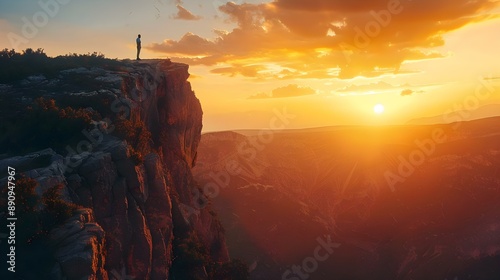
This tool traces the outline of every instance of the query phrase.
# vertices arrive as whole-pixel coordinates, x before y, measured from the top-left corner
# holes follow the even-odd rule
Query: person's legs
[[[139,59],[141,48],[137,48],[137,60],[140,60],[140,57]]]

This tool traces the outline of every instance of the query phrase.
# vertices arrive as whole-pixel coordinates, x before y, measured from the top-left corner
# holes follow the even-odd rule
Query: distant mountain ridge
[[[490,104],[478,108],[475,110],[470,111],[466,110],[461,110],[430,117],[425,117],[413,119],[407,122],[406,124],[411,125],[421,125],[444,124],[451,123],[459,121],[468,121],[475,120],[492,117],[500,116],[500,104]]]

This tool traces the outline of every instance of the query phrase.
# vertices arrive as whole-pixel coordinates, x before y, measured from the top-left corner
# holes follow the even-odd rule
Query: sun
[[[375,105],[373,109],[374,113],[379,115],[383,113],[385,111],[385,107],[381,104],[376,104],[378,105]]]

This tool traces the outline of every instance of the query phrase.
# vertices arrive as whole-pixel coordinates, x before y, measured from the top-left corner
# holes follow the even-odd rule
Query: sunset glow
[[[112,58],[133,58],[135,53],[135,36],[141,32],[143,44],[143,58],[167,58],[190,65],[191,83],[204,108],[204,131],[250,128],[266,128],[274,110],[286,110],[297,117],[286,128],[298,128],[337,125],[371,124],[366,108],[379,103],[391,108],[391,112],[384,112],[383,124],[403,124],[417,118],[441,115],[460,106],[478,87],[499,88],[500,72],[498,60],[500,15],[499,1],[481,0],[472,2],[465,0],[455,1],[447,0],[433,1],[383,0],[358,2],[317,0],[311,1],[275,0],[266,2],[254,0],[229,2],[219,1],[104,1],[69,1],[48,17],[47,23],[33,31],[26,22],[34,24],[33,17],[42,9],[37,2],[23,0],[8,4],[4,0],[0,5],[0,48],[43,48],[50,56],[72,53],[101,52]],[[500,103],[499,94],[492,94],[480,101],[477,106]],[[24,39],[23,32],[33,38]]]
[[[398,280],[461,279],[500,280],[500,0],[35,0],[0,0],[0,170],[0,217],[4,222],[0,237],[0,249],[9,266],[0,273],[0,279],[20,279],[261,280],[393,279]]]

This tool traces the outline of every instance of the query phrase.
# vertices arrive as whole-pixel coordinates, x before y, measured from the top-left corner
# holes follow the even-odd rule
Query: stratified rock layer
[[[119,70],[93,69],[79,68],[62,71],[57,79],[28,82],[25,87],[48,87],[71,88],[70,92],[47,93],[45,97],[57,99],[62,94],[67,98],[102,97],[113,102],[108,104],[110,111],[134,121],[142,121],[151,133],[150,154],[144,155],[142,163],[132,159],[130,145],[124,140],[103,132],[114,128],[114,123],[108,123],[106,129],[96,130],[89,137],[82,135],[82,141],[92,142],[92,147],[80,153],[79,146],[68,149],[68,155],[61,155],[49,149],[37,153],[0,160],[0,167],[25,165],[24,173],[39,182],[36,193],[41,194],[52,185],[63,183],[63,197],[68,201],[83,206],[74,217],[50,232],[49,237],[56,262],[52,271],[52,279],[168,279],[173,257],[173,242],[175,238],[183,238],[193,231],[197,233],[214,260],[227,261],[228,255],[222,229],[219,222],[205,208],[197,205],[192,190],[196,188],[190,170],[194,166],[202,127],[202,108],[188,81],[188,66],[163,60],[135,64],[129,63]],[[64,85],[67,75],[77,75],[100,82],[101,89],[91,91]],[[50,165],[32,169],[28,167],[40,157],[50,158]]]

